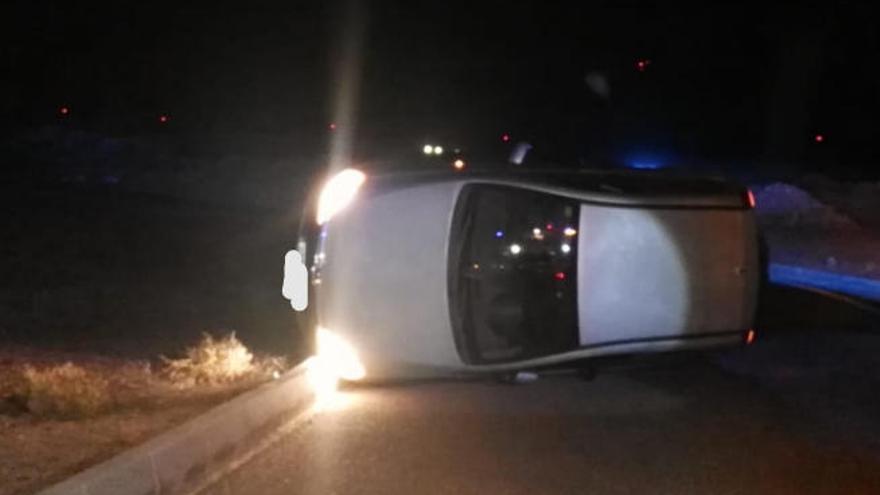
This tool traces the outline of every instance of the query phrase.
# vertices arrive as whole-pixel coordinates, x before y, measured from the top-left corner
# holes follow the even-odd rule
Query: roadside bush
[[[282,370],[285,364],[282,358],[256,358],[235,336],[233,332],[222,338],[216,339],[208,334],[204,334],[201,341],[196,345],[187,349],[184,357],[177,359],[169,359],[163,356],[164,367],[162,371],[164,377],[179,388],[189,388],[197,386],[226,384],[239,381],[265,379]]]
[[[107,379],[98,374],[71,363],[67,363],[40,369],[27,364],[23,371],[22,395],[26,398],[27,411],[38,416],[82,417],[92,415],[106,408],[111,401]]]

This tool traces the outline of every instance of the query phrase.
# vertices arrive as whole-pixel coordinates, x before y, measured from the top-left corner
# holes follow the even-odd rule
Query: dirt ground
[[[7,402],[0,405],[0,481],[0,495],[15,495],[32,493],[107,459],[120,452],[137,445],[193,417],[255,385],[253,381],[225,385],[182,390],[156,379],[147,362],[90,355],[43,351],[22,347],[0,347],[0,403],[7,399],[24,366],[44,367],[70,362],[105,378],[111,392],[111,403],[101,412],[87,417],[71,418],[34,414],[22,406]]]
[[[773,262],[811,268],[830,272],[863,277],[876,280],[880,279],[880,236],[863,233],[854,234],[848,239],[831,239],[827,237],[806,235],[799,231],[788,233],[784,230],[778,229],[767,236],[770,249],[770,257]]]
[[[814,178],[812,184],[819,184],[808,190],[788,183],[776,183],[755,186],[758,219],[769,247],[770,260],[773,262],[880,280],[880,213],[877,207],[880,203],[880,185],[872,183],[849,185],[827,181],[821,182]]]

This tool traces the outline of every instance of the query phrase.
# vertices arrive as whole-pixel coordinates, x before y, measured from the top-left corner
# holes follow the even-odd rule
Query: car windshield
[[[572,349],[578,346],[576,289],[579,205],[576,201],[544,193],[505,186],[474,185],[466,188],[460,197],[451,242],[450,277],[452,317],[459,351],[466,361],[474,363],[494,363],[540,356]]]

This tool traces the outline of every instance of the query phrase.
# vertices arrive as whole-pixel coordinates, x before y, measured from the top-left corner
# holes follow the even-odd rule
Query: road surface
[[[858,330],[873,319],[837,303],[783,290],[777,302],[788,304],[792,318],[762,317],[771,330],[749,348],[710,353],[635,358],[603,364],[596,379],[587,383],[570,374],[546,376],[529,385],[507,385],[489,381],[470,383],[446,382],[349,389],[342,392],[337,403],[311,416],[247,463],[203,492],[222,494],[443,493],[484,494],[585,493],[736,494],[880,493],[880,335]],[[798,331],[784,331],[795,323]]]

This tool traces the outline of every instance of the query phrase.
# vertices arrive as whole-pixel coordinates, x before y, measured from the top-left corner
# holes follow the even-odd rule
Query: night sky
[[[623,159],[640,153],[693,162],[797,163],[799,167],[877,177],[880,91],[878,20],[867,3],[827,2],[820,7],[789,6],[752,8],[729,6],[622,8],[608,2],[587,5],[543,2],[364,2],[359,10],[344,2],[215,2],[199,6],[159,2],[117,3],[30,2],[5,8],[2,59],[7,76],[2,82],[3,126],[13,132],[65,121],[69,125],[120,137],[156,131],[159,115],[168,115],[167,130],[181,136],[200,134],[260,133],[318,142],[333,120],[345,41],[359,26],[364,35],[354,37],[361,66],[355,115],[358,147],[375,152],[385,147],[406,146],[432,138],[477,147],[497,141],[503,132],[536,144],[536,148],[559,160]],[[607,81],[611,96],[602,98],[587,82],[591,74]],[[58,116],[62,105],[70,108],[68,116]]]

